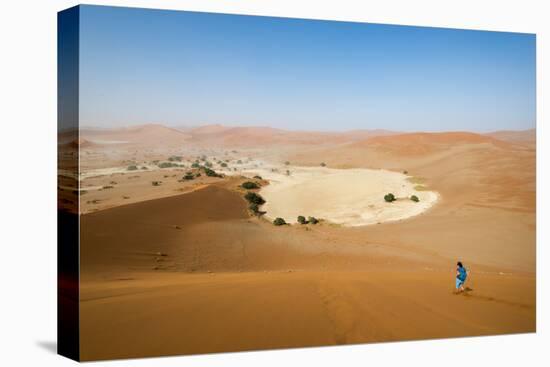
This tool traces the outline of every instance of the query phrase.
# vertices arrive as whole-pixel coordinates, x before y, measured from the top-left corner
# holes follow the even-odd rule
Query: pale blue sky
[[[83,126],[113,127],[149,123],[160,123],[171,126],[213,124],[267,126],[297,130],[344,130],[377,128],[404,131],[431,131],[454,130],[485,131],[508,129],[526,129],[535,127],[535,35],[325,21],[93,6],[83,6],[81,10],[80,57],[80,121]]]

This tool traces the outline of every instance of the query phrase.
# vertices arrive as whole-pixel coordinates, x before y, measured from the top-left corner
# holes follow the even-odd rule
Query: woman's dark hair
[[[461,267],[462,269],[463,266],[461,262],[459,262],[461,261],[457,262],[457,266]]]

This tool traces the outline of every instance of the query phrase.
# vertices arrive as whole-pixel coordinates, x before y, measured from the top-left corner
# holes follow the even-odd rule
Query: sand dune
[[[156,146],[182,144],[191,138],[190,136],[176,129],[156,124],[143,125],[125,128],[103,129],[95,129],[85,128],[80,130],[81,137],[92,142],[97,141],[104,143],[115,142],[137,144],[144,146],[158,145]]]
[[[527,144],[536,144],[536,129],[528,129],[530,130],[517,131],[505,130],[492,132],[485,135],[501,140],[514,143]]]
[[[506,146],[503,142],[490,137],[478,134],[465,132],[446,132],[444,133],[414,133],[375,137],[353,144],[352,147],[357,148],[368,146],[374,147],[380,151],[396,155],[425,155],[448,149],[452,147],[467,145],[488,144],[495,146]]]
[[[321,145],[338,144],[355,141],[369,137],[390,135],[395,133],[390,131],[377,129],[375,130],[357,130],[343,133],[335,132],[292,131],[266,127],[230,127],[219,125],[209,125],[188,130],[187,132],[192,135],[195,141],[207,145],[220,145],[228,147],[265,147],[271,145],[287,146],[300,145]]]
[[[534,274],[511,268],[468,263],[472,271],[470,286],[474,290],[465,295],[453,296],[453,258],[445,253],[445,242],[428,248],[393,241],[394,237],[405,239],[387,228],[393,239],[385,241],[361,227],[356,230],[319,226],[279,228],[248,215],[242,195],[221,183],[189,194],[137,203],[82,216],[81,269],[81,351],[83,360],[171,354],[179,354],[401,340],[533,331],[535,327]],[[498,262],[504,251],[496,251],[491,255]]]
[[[84,360],[97,359],[387,341],[507,333],[531,332],[535,331],[536,190],[534,146],[471,133],[397,134],[383,136],[351,137],[343,133],[330,135],[321,146],[313,143],[328,133],[311,134],[246,128],[238,129],[215,126],[186,132],[185,148],[194,147],[187,156],[192,160],[202,153],[221,170],[218,159],[227,159],[229,166],[223,168],[226,178],[203,177],[187,182],[179,182],[183,171],[155,171],[132,174],[120,173],[85,179],[82,184],[97,187],[116,181],[114,188],[89,193],[80,200],[100,199],[99,211],[81,215],[81,355]],[[360,204],[369,194],[368,183],[357,189],[349,176],[363,168],[380,169],[399,178],[392,182],[399,186],[407,170],[408,181],[392,190],[406,197],[412,185],[423,203],[431,191],[440,194],[436,206],[406,220],[367,226],[303,225],[273,226],[269,220],[251,215],[240,184],[259,172],[267,185],[260,192],[283,211],[304,199],[303,209],[330,204],[335,195],[355,197]],[[182,146],[160,147],[151,139],[143,149],[137,143],[130,151],[115,143],[110,149],[121,151],[106,167],[117,167],[145,151],[142,160],[161,159],[181,153]],[[278,197],[269,195],[281,183],[300,179],[300,170],[346,173],[336,178],[314,179],[298,191],[284,192]],[[452,295],[455,262],[460,258],[471,271],[467,295]],[[109,156],[84,152],[88,165],[104,169]],[[116,133],[110,138],[120,140],[133,137]],[[161,186],[151,186],[152,179],[164,181]],[[346,204],[357,212],[354,201]],[[322,161],[330,168],[319,167]],[[270,171],[274,167],[284,174]]]

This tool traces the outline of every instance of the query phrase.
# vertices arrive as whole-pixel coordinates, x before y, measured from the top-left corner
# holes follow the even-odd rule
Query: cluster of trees
[[[204,171],[205,174],[209,177],[218,177],[220,178],[224,176],[220,174],[219,174],[213,170],[207,167],[203,167]]]
[[[179,167],[183,167],[185,166],[177,163],[169,162],[161,162],[160,164],[159,162],[157,166],[160,168],[166,168]]]
[[[391,202],[390,203],[397,200],[397,199],[393,193],[389,193],[384,196],[384,200],[387,202]],[[410,200],[415,202],[419,202],[420,201],[418,197],[416,195],[412,195],[411,197],[410,195]]]
[[[172,156],[167,159],[171,162],[180,162],[182,161],[182,157],[180,156]]]
[[[317,218],[310,216],[306,219],[304,216],[298,216],[297,219],[298,223],[303,225],[304,224],[316,224],[320,221]]]

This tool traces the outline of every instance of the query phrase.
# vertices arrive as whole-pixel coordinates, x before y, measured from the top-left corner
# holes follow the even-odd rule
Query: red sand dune
[[[390,152],[396,154],[429,154],[439,150],[447,149],[453,146],[469,144],[489,144],[502,147],[507,144],[491,137],[469,132],[446,132],[442,133],[411,133],[386,136],[379,136],[367,139],[353,145],[359,147],[366,145],[371,146],[375,146],[383,151]]]
[[[294,131],[255,126],[249,127],[229,127],[221,125],[208,125],[188,130],[188,133],[192,135],[194,141],[200,142],[206,144],[242,147],[264,147],[274,145],[284,146],[285,145],[319,145],[340,144],[378,136],[390,135],[396,133],[390,131],[377,129],[375,130],[357,130],[346,132],[323,132],[301,131]]]

